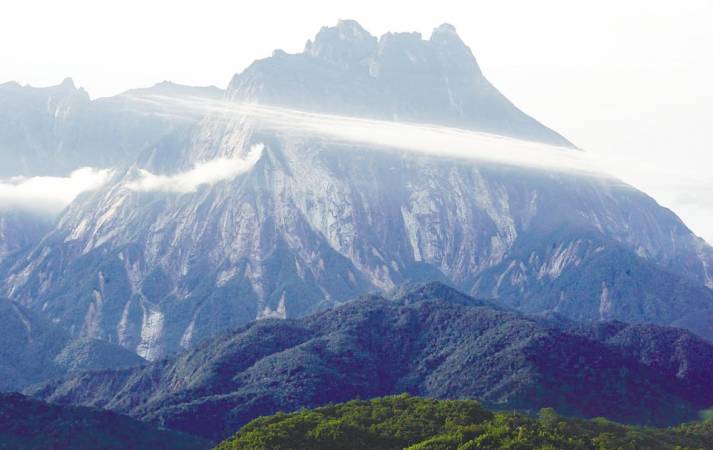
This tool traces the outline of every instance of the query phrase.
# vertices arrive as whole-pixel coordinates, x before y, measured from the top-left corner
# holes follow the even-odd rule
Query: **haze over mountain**
[[[134,353],[115,344],[89,338],[74,339],[62,328],[43,317],[41,313],[34,312],[5,299],[0,299],[0,392],[5,391],[19,390],[32,384],[70,373],[82,371],[137,366],[147,362]]]
[[[62,175],[84,165],[111,171],[100,188],[82,193],[63,210],[52,229],[40,239],[20,226],[8,239],[14,257],[3,264],[2,293],[14,301],[49,316],[76,337],[96,338],[116,343],[152,361],[193,346],[202,339],[255,320],[272,317],[297,317],[340,303],[362,293],[387,290],[406,281],[443,280],[472,295],[491,298],[530,313],[556,312],[578,320],[616,320],[681,325],[707,338],[713,337],[713,249],[689,230],[678,217],[641,192],[610,177],[482,158],[526,146],[530,161],[560,155],[562,160],[580,160],[581,152],[561,136],[520,111],[484,78],[472,53],[449,24],[437,27],[428,39],[412,33],[389,33],[377,39],[352,20],[322,29],[299,55],[278,51],[233,77],[221,103],[219,90],[160,84],[151,89],[93,101],[69,82],[52,89],[34,89],[6,83],[0,91],[7,132],[2,134],[6,175]],[[474,158],[456,156],[448,145],[420,153],[378,138],[387,125],[403,126],[403,122],[437,136],[466,135],[459,145],[472,142]],[[311,120],[348,116],[350,125],[365,120],[355,138],[275,124],[243,107],[255,104],[258,111],[294,111]],[[185,115],[185,103],[213,106]]]
[[[0,210],[0,267],[4,263],[7,258],[28,247],[32,246],[37,242],[48,232],[53,228],[53,220],[41,214],[40,215],[21,210],[7,210]]]

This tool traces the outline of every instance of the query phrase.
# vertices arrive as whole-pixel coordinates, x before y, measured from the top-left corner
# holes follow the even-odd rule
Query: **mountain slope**
[[[8,391],[21,389],[31,384],[40,382],[55,377],[84,370],[90,370],[136,366],[146,362],[142,358],[118,346],[91,339],[82,339],[72,340],[68,333],[39,315],[7,300],[0,299],[0,391]]]
[[[114,97],[91,100],[86,91],[75,86],[73,81],[67,78],[60,85],[43,88],[24,86],[11,82],[0,84],[0,179],[5,177],[46,175],[65,176],[71,171],[84,166],[108,168],[131,163],[145,148],[149,148],[163,137],[177,132],[185,126],[185,120],[172,116],[159,106],[137,101],[137,96],[178,94],[207,98],[223,97],[224,92],[214,87],[204,88],[187,87],[165,82],[149,88],[131,91]]]
[[[713,339],[713,321],[706,320],[713,318],[713,291],[687,276],[662,267],[653,260],[642,258],[633,251],[596,233],[585,229],[545,233],[536,232],[519,236],[510,253],[499,264],[484,271],[467,282],[466,286],[473,286],[477,292],[499,299],[505,304],[528,313],[555,312],[576,320],[619,320],[636,323],[679,324],[692,314],[705,319],[698,323],[687,323],[685,327],[708,339]]]
[[[47,233],[52,230],[53,226],[52,221],[45,217],[23,211],[19,211],[10,209],[6,209],[0,206],[0,277],[4,266],[10,265],[13,257],[23,251],[34,246]]]
[[[220,151],[224,139],[241,149],[260,139],[270,143],[251,173],[186,194],[130,192],[131,172],[119,176],[109,185],[74,202],[60,220],[57,229],[12,268],[4,286],[8,296],[31,307],[41,307],[75,333],[116,342],[152,360],[191,345],[202,338],[269,314],[295,317],[375,289],[385,290],[408,280],[447,280],[472,294],[493,297],[531,312],[559,310],[579,319],[612,319],[670,324],[689,314],[710,317],[713,292],[703,284],[708,278],[709,247],[698,241],[676,217],[633,189],[600,179],[505,168],[425,157],[341,147],[338,153],[320,144],[286,137],[253,136],[251,131],[225,124],[207,143],[194,143],[181,152],[187,157],[205,151]],[[525,265],[530,282],[523,284],[525,276],[512,272],[512,265]],[[635,286],[626,282],[626,271],[641,275]],[[710,337],[710,331],[698,326],[693,330]],[[600,301],[606,285],[609,305]],[[551,239],[551,229],[566,230]],[[101,317],[88,314],[101,307]],[[661,305],[648,311],[642,304]],[[568,307],[557,306],[564,296]],[[55,267],[67,268],[60,277]],[[622,273],[608,274],[608,266]],[[627,267],[611,264],[625,260]]]
[[[195,437],[169,431],[157,429],[151,426],[111,412],[95,410],[87,408],[51,405],[16,394],[0,394],[0,448],[30,450],[28,449],[69,448],[74,450],[87,449],[201,449],[208,448],[207,442]]]
[[[357,398],[368,398],[403,392],[439,398],[477,398],[494,407],[532,410],[551,406],[563,414],[588,417],[604,416],[621,421],[662,425],[696,418],[699,410],[713,405],[711,344],[699,339],[696,344],[705,351],[687,354],[676,366],[693,368],[689,374],[670,365],[661,365],[642,350],[620,348],[618,344],[544,326],[537,320],[464,295],[437,283],[405,289],[393,300],[370,296],[299,320],[263,320],[207,342],[173,360],[161,361],[142,368],[79,374],[31,388],[28,392],[47,401],[107,408],[164,426],[213,439],[223,438],[257,416]],[[642,334],[632,327],[628,335],[648,339],[651,346],[657,345],[656,333]],[[663,353],[662,358],[681,358],[677,354]],[[677,329],[680,336],[695,340],[690,334]],[[675,351],[661,343],[660,351]]]
[[[709,342],[678,328],[657,326],[645,324],[629,325],[618,322],[604,322],[564,328],[569,332],[600,341],[622,353],[679,381],[671,385],[671,389],[688,398],[706,392],[713,374],[713,347]]]

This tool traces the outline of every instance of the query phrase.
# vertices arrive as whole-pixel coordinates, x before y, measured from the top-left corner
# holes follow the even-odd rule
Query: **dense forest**
[[[542,409],[537,417],[505,412],[492,413],[471,400],[436,400],[400,395],[365,401],[359,400],[286,414],[282,413],[256,419],[245,426],[234,436],[217,446],[219,450],[240,449],[375,449],[443,450],[450,449],[570,449],[713,449],[713,419],[664,429],[622,425],[604,419],[582,420],[561,418],[553,409]]]
[[[167,430],[108,411],[89,408],[50,404],[15,393],[0,393],[0,450],[66,450],[127,450],[202,450],[210,447],[209,443],[202,439],[175,431]]]

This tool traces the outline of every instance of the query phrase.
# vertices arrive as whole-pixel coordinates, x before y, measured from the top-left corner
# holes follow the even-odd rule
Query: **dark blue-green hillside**
[[[548,406],[567,416],[584,417],[602,416],[625,423],[666,426],[697,419],[700,411],[713,405],[713,345],[683,330],[653,326],[613,324],[611,332],[597,334],[590,326],[572,327],[567,322],[554,326],[550,320],[530,317],[465,295],[437,282],[404,288],[390,298],[371,296],[297,320],[263,320],[207,341],[179,357],[138,368],[75,374],[28,389],[28,393],[49,402],[95,406],[110,409],[136,418],[218,441],[258,416],[361,398],[365,399],[403,393],[442,399],[472,398],[480,400],[490,408],[535,411]]]
[[[36,450],[58,449],[87,450],[92,449],[115,450],[157,450],[164,449],[199,450],[209,447],[207,442],[199,438],[168,430],[160,430],[153,426],[112,412],[80,407],[52,405],[17,394],[0,394],[0,449]]]

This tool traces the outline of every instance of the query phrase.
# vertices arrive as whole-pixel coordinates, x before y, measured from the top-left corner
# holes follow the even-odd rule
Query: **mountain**
[[[26,393],[53,403],[83,405],[110,409],[152,423],[215,440],[224,438],[258,416],[360,398],[371,398],[403,392],[437,398],[476,398],[492,407],[535,411],[548,406],[565,415],[588,417],[602,416],[627,423],[667,425],[697,418],[700,410],[713,406],[713,345],[683,330],[613,324],[614,331],[598,333],[589,326],[567,331],[544,324],[542,319],[531,318],[487,301],[473,299],[437,282],[402,289],[391,298],[368,296],[298,320],[261,320],[203,343],[176,358],[133,369],[81,373],[32,387]]]
[[[368,449],[378,450],[405,449],[409,450],[491,448],[557,448],[573,450],[592,450],[600,448],[644,448],[652,450],[678,448],[707,448],[713,439],[713,424],[710,420],[669,429],[657,429],[626,426],[599,419],[589,421],[564,419],[551,410],[543,409],[537,418],[509,413],[491,413],[472,401],[435,401],[402,395],[365,401],[355,401],[287,414],[259,418],[246,425],[232,438],[221,443],[217,448],[221,450],[238,449],[246,450],[307,448],[314,449]]]
[[[449,25],[440,26],[427,41],[416,34],[388,34],[376,39],[352,21],[324,29],[298,55],[279,52],[255,63],[233,78],[222,102],[211,89],[202,97],[171,86],[91,102],[92,108],[104,108],[112,114],[92,114],[82,129],[104,122],[110,134],[91,134],[95,142],[112,141],[93,162],[116,165],[112,178],[100,189],[82,194],[61,214],[51,232],[12,260],[0,285],[1,294],[31,309],[43,311],[73,334],[116,343],[152,361],[192,348],[200,340],[264,317],[300,317],[368,292],[385,292],[403,282],[436,280],[446,282],[474,296],[488,298],[529,313],[555,313],[578,320],[612,320],[682,326],[713,340],[713,248],[696,236],[671,212],[643,193],[615,179],[580,172],[500,163],[449,153],[449,141],[439,141],[436,136],[470,136],[474,154],[495,141],[496,157],[525,152],[533,162],[554,152],[557,160],[567,161],[583,153],[559,135],[520,112],[486,80],[472,54]],[[417,152],[380,142],[380,136],[403,120],[444,146],[431,152]],[[252,148],[262,149],[256,162],[238,175],[225,175],[224,166],[247,161]],[[52,134],[48,141],[59,146],[63,139]]]
[[[447,125],[561,145],[572,146],[566,139],[525,114],[504,97],[483,75],[471,51],[463,42],[452,25],[444,24],[436,28],[427,41],[418,33],[388,33],[377,39],[352,20],[342,20],[334,27],[323,27],[313,41],[308,41],[302,53],[291,55],[278,50],[269,58],[257,61],[232,79],[228,89],[228,96],[235,101],[254,101],[302,110],[363,117]]]
[[[135,354],[116,345],[92,339],[72,339],[65,330],[36,313],[7,300],[0,299],[0,392],[18,390],[28,386],[55,377],[84,370],[92,370],[127,367],[139,365],[147,362]]]
[[[649,322],[683,326],[709,339],[713,338],[713,322],[706,319],[711,318],[712,291],[706,284],[693,281],[674,267],[662,267],[657,258],[641,258],[635,250],[586,230],[570,230],[553,232],[536,232],[515,243],[511,252],[498,264],[483,271],[465,286],[475,286],[478,292],[500,299],[505,304],[529,313],[552,311],[576,320],[619,320],[637,323]],[[705,318],[702,322],[696,323],[689,321],[692,316]],[[699,246],[705,250],[705,243],[692,243]],[[707,274],[707,261],[703,266]]]
[[[214,87],[199,88],[183,86],[166,82],[160,83],[150,88],[131,91],[114,97],[91,100],[84,89],[76,87],[72,79],[67,78],[60,85],[43,88],[20,85],[14,82],[0,84],[0,177],[48,175],[65,176],[73,170],[85,166],[108,168],[132,163],[144,148],[149,148],[168,135],[180,132],[185,126],[185,121],[166,113],[160,105],[136,101],[136,97],[151,95],[187,95],[209,98],[221,97],[224,92]]]
[[[51,405],[15,393],[11,394],[0,394],[0,447],[4,449],[71,449],[75,450],[88,449],[203,449],[208,448],[207,442],[195,437],[171,431],[162,430],[115,413],[87,408]]]
[[[0,267],[8,265],[15,255],[35,245],[46,234],[53,229],[53,222],[46,217],[28,212],[8,209],[3,209],[0,205]],[[0,275],[3,270],[0,268]]]
[[[214,86],[198,86],[200,87],[182,85],[166,80],[147,88],[131,89],[121,94],[121,97],[149,97],[151,96],[188,97],[210,99],[221,99],[226,95],[224,90]],[[109,101],[113,99],[109,98],[104,101]]]

